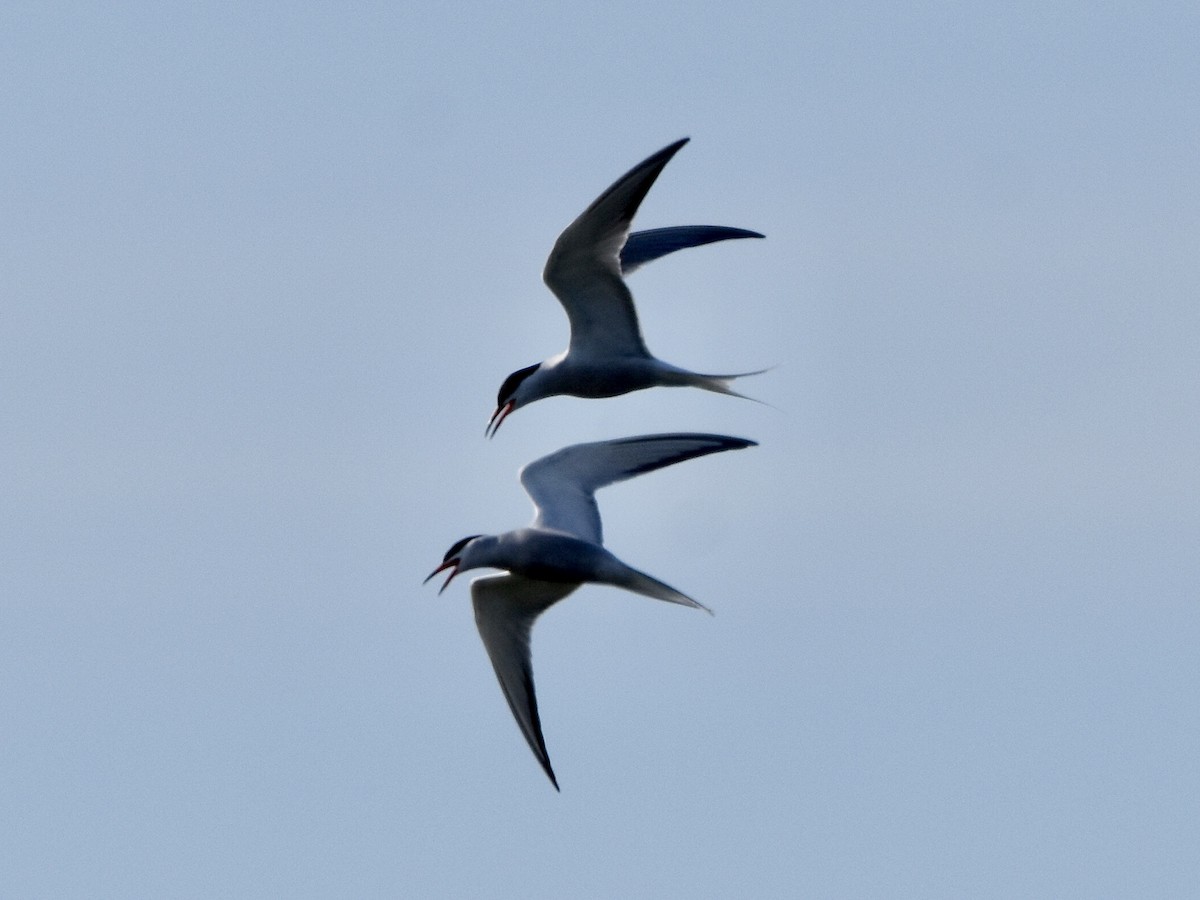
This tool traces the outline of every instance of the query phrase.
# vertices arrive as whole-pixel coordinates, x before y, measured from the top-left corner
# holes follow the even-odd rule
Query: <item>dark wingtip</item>
[[[753,446],[757,446],[758,442],[753,440],[739,437],[713,434],[700,436],[709,439],[721,450],[731,450],[747,448]]]
[[[756,446],[757,441],[724,435],[704,433],[665,433],[630,437],[613,441],[614,444],[629,444],[667,440],[681,440],[704,442],[707,446],[696,447],[656,458],[642,465],[629,468],[625,477],[631,477],[652,472],[683,461],[699,458],[716,453]]]
[[[535,753],[539,763],[556,791],[561,792],[556,776],[551,765],[548,753],[546,749],[541,730],[540,717],[537,710],[536,699],[531,692],[531,707],[530,711],[537,737],[537,747]]]
[[[729,449],[739,449],[751,446],[757,446],[758,442],[751,439],[713,433],[683,432],[676,433],[660,433],[634,436],[614,440],[613,443],[637,443],[658,441],[668,439],[683,439],[713,442]]]
[[[761,233],[746,229],[728,226],[697,225],[663,227],[630,233],[618,256],[623,274],[630,274],[649,262],[680,250],[728,240],[752,238],[761,239],[766,236]]]
[[[665,147],[656,154],[652,158],[658,157],[663,159],[663,166],[685,145],[690,141],[690,137],[683,137]]]
[[[659,172],[681,148],[690,141],[690,137],[684,137],[664,147],[647,158],[641,163],[634,167],[634,170],[644,167],[649,168],[656,168]],[[657,172],[654,177],[651,182],[657,177]]]

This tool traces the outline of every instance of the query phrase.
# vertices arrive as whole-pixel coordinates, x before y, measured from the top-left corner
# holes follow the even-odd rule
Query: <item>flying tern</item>
[[[524,466],[519,479],[536,507],[532,525],[498,535],[471,535],[454,543],[426,582],[444,570],[451,570],[439,593],[462,571],[477,568],[497,568],[506,572],[477,578],[471,582],[471,593],[477,627],[507,702],[534,755],[557,790],[558,786],[543,739],[534,687],[530,653],[530,633],[537,616],[587,582],[613,585],[656,599],[706,610],[705,605],[623,562],[602,546],[601,522],[594,495],[599,488],[676,463],[713,453],[755,446],[755,441],[719,435],[690,433],[652,435],[572,445]]]
[[[688,139],[684,138],[651,155],[616,181],[561,233],[547,260],[542,278],[566,310],[571,330],[568,348],[555,356],[511,373],[502,384],[486,431],[493,436],[510,413],[539,399],[564,394],[587,398],[604,398],[657,386],[690,386],[728,395],[743,396],[730,387],[731,380],[762,371],[720,375],[696,373],[661,361],[650,353],[642,337],[632,296],[623,276],[642,263],[678,249],[733,237],[763,237],[757,233],[711,226],[696,226],[641,232],[631,249],[629,243],[631,222],[639,206],[663,168]]]

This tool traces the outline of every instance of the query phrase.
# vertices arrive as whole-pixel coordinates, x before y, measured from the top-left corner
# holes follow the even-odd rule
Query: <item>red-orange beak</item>
[[[514,409],[515,405],[513,401],[510,401],[497,407],[489,419],[488,425],[485,429],[485,435],[489,438],[493,437],[498,430],[501,424]]]
[[[460,560],[456,557],[445,561],[436,568],[422,583],[426,583],[435,576],[446,569],[454,569],[439,590],[439,596],[458,573],[458,567]]]

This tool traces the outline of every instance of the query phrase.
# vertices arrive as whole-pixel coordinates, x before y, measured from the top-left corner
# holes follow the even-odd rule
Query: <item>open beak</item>
[[[494,437],[500,426],[505,419],[514,410],[514,405],[513,401],[509,401],[508,403],[498,406],[489,419],[488,425],[485,429],[485,435],[489,438]]]
[[[439,573],[447,569],[453,569],[438,593],[441,594],[458,573],[459,558],[452,558],[445,561],[440,565],[424,579],[423,584],[426,583]]]

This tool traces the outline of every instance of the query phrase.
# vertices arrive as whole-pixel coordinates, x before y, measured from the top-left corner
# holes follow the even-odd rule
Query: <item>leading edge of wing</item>
[[[571,324],[571,351],[579,353],[642,354],[646,352],[639,330],[632,297],[622,279],[620,253],[627,240],[632,220],[645,196],[669,160],[689,139],[684,138],[657,152],[630,170],[607,189],[560,234],[546,262],[542,277],[564,308]]]
[[[754,446],[756,441],[724,435],[701,433],[663,433],[572,445],[527,464],[520,472],[520,481],[535,504],[534,526],[564,531],[595,543],[602,543],[602,526],[593,493],[600,488],[683,461],[714,453]]]
[[[614,182],[562,231],[548,257],[544,273],[545,282],[557,293],[556,283],[560,274],[565,274],[580,263],[603,261],[613,272],[619,272],[618,254],[626,239],[632,220],[645,197],[667,163],[690,139],[684,138],[671,144],[637,164]]]

